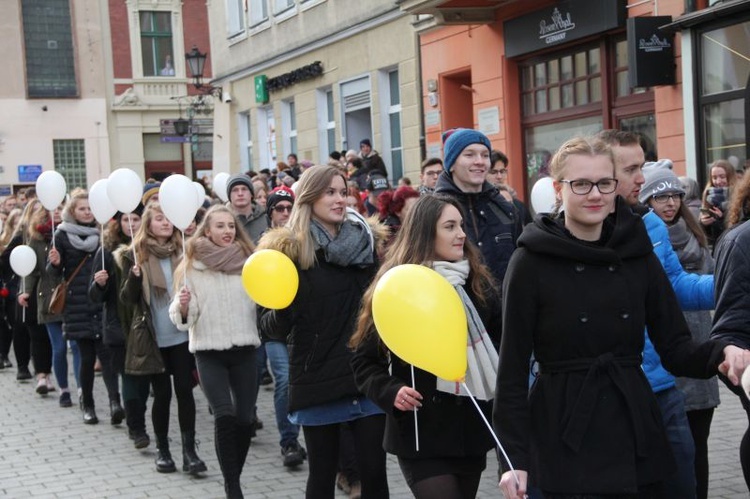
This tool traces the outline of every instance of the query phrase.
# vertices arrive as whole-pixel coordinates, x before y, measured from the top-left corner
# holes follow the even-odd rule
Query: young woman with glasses
[[[700,225],[684,201],[685,191],[681,181],[671,170],[672,164],[670,160],[663,160],[653,163],[646,163],[643,169],[645,180],[639,198],[642,203],[646,203],[667,225],[671,244],[683,268],[688,272],[699,274],[712,274],[714,270],[714,262],[707,244],[707,239]],[[714,377],[708,380],[698,380],[679,377],[676,381],[678,387],[685,397],[685,405],[687,417],[695,446],[696,498],[703,499],[707,498],[708,484],[708,438],[714,410],[719,404],[718,379]],[[705,341],[709,338],[711,329],[711,316],[708,310],[682,312],[693,336],[696,341]]]
[[[641,368],[645,326],[665,366],[675,374],[707,378],[721,370],[729,373],[736,384],[743,366],[743,350],[726,342],[711,341],[699,345],[693,342],[672,289],[652,246],[643,222],[615,192],[617,185],[611,148],[596,139],[579,137],[562,144],[550,164],[556,194],[564,209],[559,215],[540,216],[524,230],[509,266],[503,287],[503,326],[493,423],[516,471],[512,471],[504,460],[500,486],[506,498],[523,498],[529,484],[542,490],[546,499],[616,495],[620,497],[668,497],[660,483],[674,470],[674,462],[654,394]],[[529,360],[533,350],[540,373],[529,390]]]

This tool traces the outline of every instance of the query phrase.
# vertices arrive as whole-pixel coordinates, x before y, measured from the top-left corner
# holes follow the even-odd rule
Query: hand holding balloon
[[[421,401],[423,398],[421,394],[416,390],[405,385],[399,389],[393,405],[397,409],[403,411],[412,411],[422,407]]]
[[[187,287],[183,287],[180,291],[179,298],[180,312],[183,318],[187,316],[188,312],[189,305],[191,297],[191,293]]]
[[[28,293],[23,293],[18,295],[18,302],[20,306],[24,307],[28,307],[28,303],[29,295]]]
[[[60,253],[53,247],[49,252],[48,257],[50,262],[53,266],[57,267],[60,265],[61,261]]]
[[[103,288],[106,284],[108,280],[108,272],[105,270],[99,270],[101,271],[97,271],[94,275],[94,280],[98,286]]]

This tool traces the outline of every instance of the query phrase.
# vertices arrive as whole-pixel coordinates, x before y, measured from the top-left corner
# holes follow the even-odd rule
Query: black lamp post
[[[184,55],[193,78],[193,86],[204,94],[210,94],[218,98],[221,98],[221,87],[215,87],[211,85],[207,85],[203,83],[203,76],[207,53],[201,53],[197,47],[198,46],[193,46],[192,50]]]

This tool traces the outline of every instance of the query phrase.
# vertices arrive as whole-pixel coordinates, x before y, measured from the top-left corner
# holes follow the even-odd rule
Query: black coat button
[[[623,309],[620,313],[620,317],[625,320],[629,319],[630,315],[628,311],[624,310]]]
[[[589,318],[587,314],[586,313],[582,313],[580,314],[579,315],[579,321],[583,323],[587,323],[589,320]]]
[[[608,268],[609,271],[611,272],[615,272],[617,270],[617,266],[615,265],[610,265]]]
[[[580,273],[584,271],[585,267],[582,263],[577,263],[574,268],[576,272]]]

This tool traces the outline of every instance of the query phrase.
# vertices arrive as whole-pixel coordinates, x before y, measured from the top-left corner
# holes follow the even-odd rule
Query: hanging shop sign
[[[269,92],[277,91],[288,87],[303,81],[318,77],[323,74],[322,62],[316,60],[314,63],[298,68],[292,71],[273,78],[269,78],[266,84]]]
[[[627,17],[626,0],[564,0],[553,5],[504,22],[505,57],[513,57],[552,47],[623,26]]]
[[[660,85],[675,85],[674,35],[663,31],[659,28],[672,22],[671,16],[634,17],[627,20],[628,74],[630,88],[641,87],[648,87]]]

